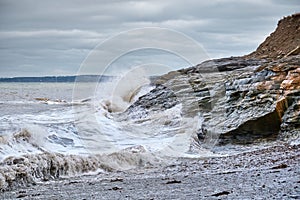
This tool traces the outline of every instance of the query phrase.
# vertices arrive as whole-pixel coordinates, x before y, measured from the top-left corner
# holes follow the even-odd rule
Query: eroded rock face
[[[161,77],[155,83],[157,87],[147,94],[141,97],[131,106],[125,112],[126,116],[133,118],[141,118],[145,117],[152,112],[162,112],[180,103],[182,104],[182,116],[187,117],[201,116],[204,120],[197,133],[200,140],[205,140],[213,138],[218,138],[218,145],[230,143],[245,144],[265,140],[289,137],[291,131],[296,137],[300,132],[299,120],[300,106],[300,84],[299,80],[300,74],[300,56],[294,56],[267,63],[265,60],[246,59],[237,57],[206,62],[200,65],[194,67],[173,72]]]
[[[220,135],[220,143],[227,143],[231,142],[236,143],[250,143],[262,139],[275,139],[279,136],[282,138],[287,138],[289,131],[294,131],[297,136],[299,133],[299,108],[297,107],[300,98],[299,91],[300,81],[299,83],[300,56],[296,56],[278,60],[274,62],[263,64],[257,71],[242,78],[237,77],[234,81],[228,81],[226,84],[227,99],[226,106],[228,107],[224,122],[224,128]],[[243,84],[244,79],[253,81],[247,84]],[[232,129],[229,127],[235,127]],[[233,83],[238,82],[238,84]]]

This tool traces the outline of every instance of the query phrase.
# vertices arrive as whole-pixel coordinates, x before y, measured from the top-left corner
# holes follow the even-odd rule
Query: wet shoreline
[[[11,191],[7,191],[0,194],[0,199],[300,199],[300,153],[299,149],[300,145],[291,145],[284,144],[229,156],[213,158],[195,159],[180,158],[175,160],[166,166],[161,166],[137,169],[126,171],[104,173],[102,172],[96,175],[81,176],[74,178],[59,179],[55,181],[50,181],[16,189]]]

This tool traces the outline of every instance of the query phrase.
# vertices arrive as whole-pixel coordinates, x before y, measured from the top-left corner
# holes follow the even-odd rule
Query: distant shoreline
[[[53,76],[33,77],[18,77],[4,78],[0,78],[0,83],[49,83],[65,83],[84,82],[103,82],[110,81],[118,77],[117,76],[101,75],[80,75],[78,76],[75,75],[71,76]],[[159,76],[151,76],[147,78],[152,82]]]
[[[107,81],[112,79],[116,77],[112,76],[100,75],[80,75],[78,76],[74,75],[72,76],[53,76],[33,77],[20,77],[4,78],[0,78],[0,82],[6,82],[4,83],[15,82],[48,82],[54,83],[59,82],[63,83],[64,82],[96,82]]]

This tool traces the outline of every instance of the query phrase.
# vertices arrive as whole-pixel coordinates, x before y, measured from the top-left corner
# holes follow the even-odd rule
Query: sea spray
[[[141,96],[151,90],[149,88],[150,80],[146,75],[144,70],[140,68],[136,68],[131,70],[128,72],[120,76],[115,78],[112,82],[108,83],[101,83],[101,82],[97,85],[97,89],[96,98],[103,102],[109,112],[120,112],[124,111],[140,96]]]

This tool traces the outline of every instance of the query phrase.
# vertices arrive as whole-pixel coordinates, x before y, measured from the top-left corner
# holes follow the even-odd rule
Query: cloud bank
[[[202,45],[210,58],[215,58],[236,55],[243,55],[252,51],[275,29],[278,20],[284,16],[300,11],[299,0],[267,0],[263,1],[257,0],[223,0],[205,1],[189,0],[185,1],[177,0],[147,0],[135,1],[107,0],[97,1],[89,0],[85,1],[73,0],[47,1],[25,0],[21,1],[13,0],[1,0],[0,5],[0,77],[23,76],[62,75],[76,74],[81,64],[93,48],[99,44],[123,31],[146,27],[158,27],[171,29],[187,35]],[[170,65],[174,65],[174,61],[170,60]],[[161,62],[158,57],[157,63]],[[160,43],[169,41],[164,40]],[[126,45],[125,43],[119,45]]]

